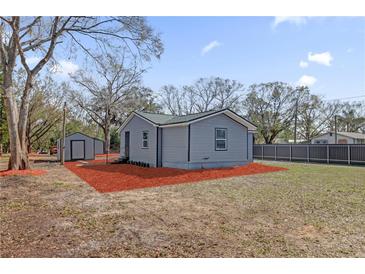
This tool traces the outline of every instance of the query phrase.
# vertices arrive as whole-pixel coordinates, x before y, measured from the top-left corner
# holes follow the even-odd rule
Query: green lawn
[[[40,177],[26,177],[0,178],[1,198],[0,226],[1,238],[0,253],[1,257],[14,256],[45,256],[78,257],[98,256],[111,257],[365,257],[365,167],[356,167],[276,162],[263,162],[267,164],[288,167],[287,171],[207,181],[198,183],[177,185],[104,194],[98,193],[65,168],[55,164],[41,166],[49,170],[47,175]]]

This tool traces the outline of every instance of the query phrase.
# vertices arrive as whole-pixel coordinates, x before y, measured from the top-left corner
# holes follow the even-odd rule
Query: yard
[[[48,170],[47,174],[40,176],[0,177],[0,238],[0,257],[7,257],[355,257],[365,257],[365,168],[341,166],[274,162],[269,164],[289,169],[284,171],[238,177],[224,178],[196,183],[190,183],[106,193],[99,193],[69,170],[54,163],[38,163],[33,167]]]

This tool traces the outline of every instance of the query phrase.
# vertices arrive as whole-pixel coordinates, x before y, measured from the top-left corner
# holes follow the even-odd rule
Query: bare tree
[[[217,93],[217,87],[214,80],[206,78],[200,78],[191,86],[192,90],[196,97],[196,101],[195,103],[196,109],[200,112],[202,112],[210,110],[214,108],[213,104],[215,99],[216,99]]]
[[[255,84],[250,86],[248,90],[249,92],[245,100],[243,105],[250,120],[258,126],[257,130],[267,144],[271,144],[277,136],[287,128],[289,127],[294,117],[295,105],[298,99],[298,90],[285,83],[279,82],[271,82],[269,83]]]
[[[209,78],[200,78],[191,85],[187,85],[179,89],[171,85],[163,86],[160,91],[160,96],[164,107],[173,115],[181,115],[220,109],[227,108],[234,110],[238,110],[243,91],[243,85],[237,81],[228,79],[224,79],[217,77],[213,77]]]
[[[29,169],[26,140],[26,132],[29,109],[29,95],[35,77],[53,57],[55,49],[61,44],[65,45],[76,46],[91,57],[98,56],[96,51],[117,51],[121,47],[130,49],[131,53],[147,60],[152,56],[159,57],[163,49],[160,39],[146,23],[144,18],[138,17],[81,17],[77,16],[63,17],[22,17],[15,16],[11,17],[0,17],[0,63],[3,73],[2,87],[4,91],[10,141],[11,156],[9,160],[9,169]],[[14,95],[13,73],[16,66],[18,57],[27,75],[19,106]],[[28,63],[29,52],[41,56],[33,67]]]
[[[79,70],[76,74],[71,76],[72,80],[82,89],[78,92],[74,91],[70,94],[72,99],[80,107],[85,110],[91,119],[103,129],[106,153],[108,153],[110,148],[110,131],[112,124],[121,119],[121,115],[123,111],[125,101],[130,98],[131,92],[133,87],[139,84],[141,76],[143,72],[134,62],[130,63],[124,58],[119,58],[116,56],[109,55],[95,59],[94,65],[96,70],[91,73]]]
[[[167,108],[168,112],[174,115],[181,115],[193,113],[195,104],[193,97],[194,96],[189,88],[190,87],[185,87],[179,90],[179,89],[172,85],[166,85],[161,88],[160,93],[161,102],[164,107]]]
[[[2,78],[2,71],[0,68],[0,156],[2,156],[3,152],[4,143],[5,139],[5,134],[7,126],[5,116],[5,109],[4,98],[3,89],[1,88]]]
[[[306,89],[303,95],[302,100],[298,108],[298,131],[299,135],[307,141],[327,130],[329,126],[329,122],[340,109],[340,105],[336,102],[332,103],[327,103],[320,98],[320,97],[316,95],[310,94],[309,89]]]
[[[196,104],[198,111],[205,111],[217,109],[229,108],[234,110],[238,107],[239,100],[242,95],[243,89],[243,85],[237,81],[228,79],[223,79],[218,77],[210,78],[201,78],[195,82],[192,87],[197,99]]]
[[[39,144],[44,143],[48,143],[44,139],[48,132],[55,128],[58,125],[62,118],[62,108],[63,102],[62,98],[64,98],[66,89],[65,83],[57,84],[51,77],[47,76],[45,78],[35,81],[30,97],[30,103],[26,134],[27,151],[30,152],[35,142]]]
[[[338,112],[340,113],[339,120],[339,126],[338,126],[341,131],[354,132],[358,132],[365,122],[365,102],[364,102],[358,101],[360,102],[348,102],[342,103],[340,107],[342,109]]]
[[[232,110],[237,110],[244,91],[244,85],[239,82],[235,80],[225,79],[219,78],[215,78],[210,81],[213,81],[215,88],[216,92],[216,95],[214,108],[217,109],[221,109],[228,108]]]
[[[129,114],[133,111],[137,110],[151,112],[156,113],[161,112],[161,106],[157,103],[155,94],[153,90],[147,87],[138,85],[132,87],[126,94],[121,107],[118,114],[120,116],[116,120],[114,124],[119,129],[122,124]]]

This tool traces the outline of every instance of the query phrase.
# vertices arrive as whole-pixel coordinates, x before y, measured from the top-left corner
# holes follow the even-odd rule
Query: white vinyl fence
[[[298,161],[325,163],[332,163],[365,165],[365,144],[353,144],[349,145],[345,144],[255,144],[254,146],[253,155],[254,159],[271,160]]]

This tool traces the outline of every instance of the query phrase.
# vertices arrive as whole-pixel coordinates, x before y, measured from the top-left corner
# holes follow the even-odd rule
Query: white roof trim
[[[183,122],[185,123],[178,123],[163,125],[159,126],[162,128],[175,127],[187,126],[191,123],[187,122]]]

